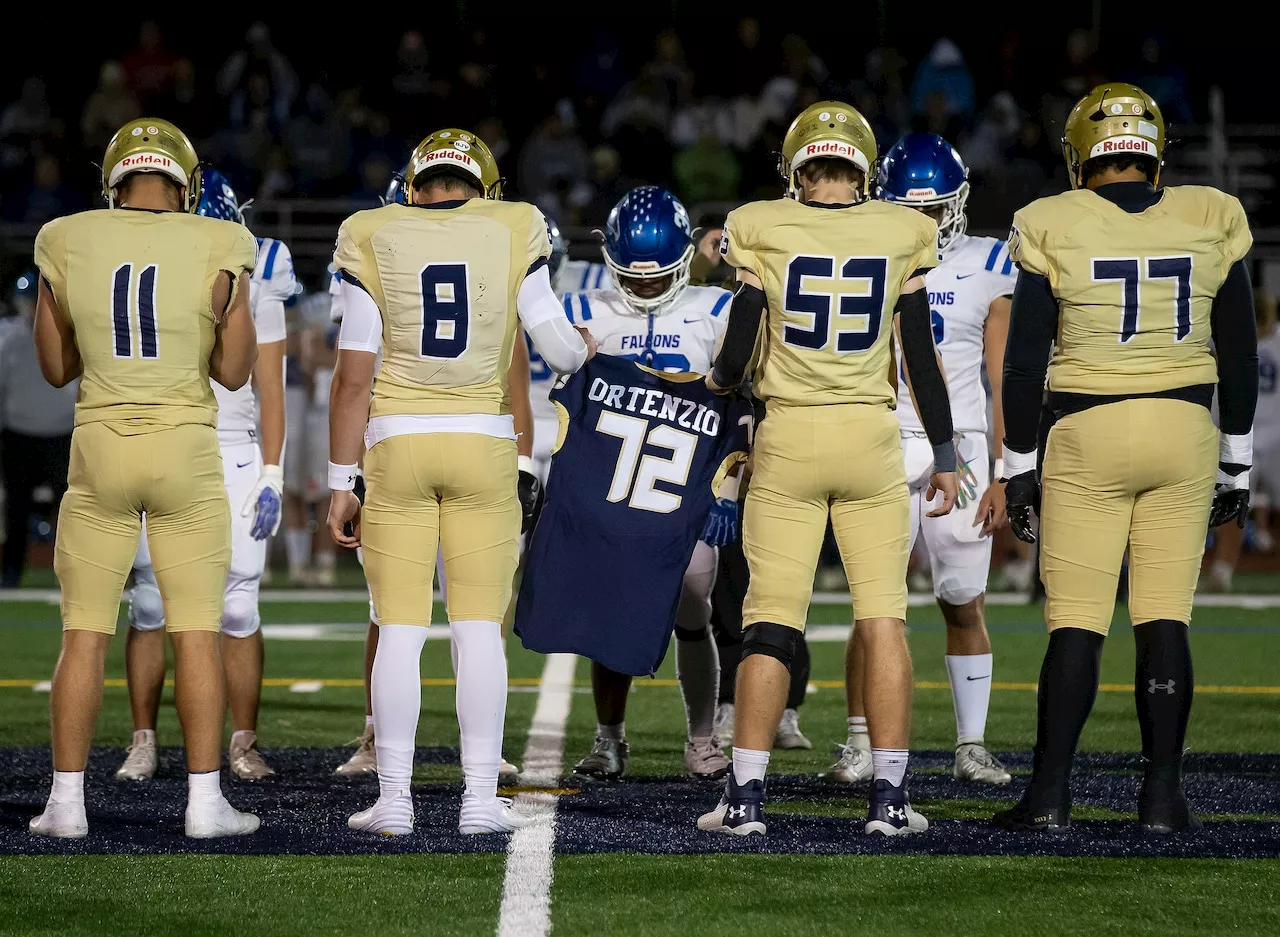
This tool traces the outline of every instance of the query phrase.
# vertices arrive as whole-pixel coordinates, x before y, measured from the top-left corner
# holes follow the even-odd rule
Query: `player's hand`
[[[977,515],[972,526],[982,525],[982,535],[991,536],[995,531],[1008,523],[1005,486],[998,481],[991,484],[982,495],[977,508]]]
[[[718,395],[724,395],[729,393],[731,389],[720,385],[714,380],[714,370],[705,376],[705,385],[709,391]]]
[[[598,353],[598,343],[587,328],[583,327],[575,327],[577,332],[580,334],[587,348],[587,356],[586,360],[589,361]]]
[[[712,506],[706,519],[701,539],[711,547],[721,547],[738,540],[739,532],[739,514],[737,501],[730,498],[718,498]]]
[[[1249,509],[1250,491],[1249,477],[1250,467],[1230,466],[1238,471],[1232,475],[1225,463],[1220,463],[1219,470],[1209,517],[1209,529],[1213,529],[1233,519],[1241,529],[1245,526]]]
[[[241,510],[241,517],[254,517],[250,533],[253,539],[259,541],[265,540],[277,532],[281,522],[283,479],[282,467],[278,465],[264,465],[258,481],[247,498]]]
[[[522,514],[521,534],[525,533],[532,527],[535,520],[535,512],[541,492],[541,483],[536,475],[526,471],[520,470],[518,477],[518,485],[517,492]]]
[[[955,471],[933,473],[930,479],[930,484],[926,491],[926,499],[932,501],[937,494],[942,493],[942,502],[926,515],[930,517],[937,517],[946,515],[952,510],[957,499],[959,490],[958,475]]]
[[[1031,517],[1033,510],[1038,516],[1040,508],[1040,484],[1035,472],[1029,471],[1011,477],[1004,482],[1008,521],[1015,536],[1024,542],[1034,544],[1037,539]]]
[[[360,500],[353,491],[332,490],[327,522],[330,534],[336,544],[349,548],[360,547],[360,524],[361,504]]]

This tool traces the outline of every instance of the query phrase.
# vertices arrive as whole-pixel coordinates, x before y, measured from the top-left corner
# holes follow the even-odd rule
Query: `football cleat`
[[[873,761],[870,751],[847,744],[839,744],[836,749],[841,753],[838,759],[821,777],[826,778],[842,783],[850,784],[868,780],[873,777]]]
[[[520,771],[519,767],[504,760],[500,761],[498,780],[499,786],[508,787],[516,785],[519,781],[519,777]]]
[[[345,762],[334,770],[336,774],[348,777],[378,772],[373,724],[368,724],[361,736],[352,741],[358,746],[354,754]]]
[[[731,702],[717,704],[713,734],[723,745],[732,745],[734,736],[735,710],[735,704]]]
[[[691,739],[685,743],[685,762],[688,773],[695,778],[709,780],[717,780],[723,778],[730,768],[731,762],[723,753],[717,738],[709,738]]]
[[[188,837],[197,838],[212,838],[252,834],[259,829],[260,821],[256,815],[239,811],[232,807],[225,797],[220,795],[214,800],[199,803],[189,800],[185,815],[185,832]]]
[[[127,748],[127,757],[115,774],[116,780],[131,781],[150,780],[157,770],[158,759],[155,732],[151,730],[136,730],[133,736],[133,743]]]
[[[585,778],[602,781],[614,781],[620,778],[625,771],[629,753],[629,745],[625,740],[597,737],[590,753],[577,763],[573,769],[573,774]]]
[[[981,743],[966,743],[956,746],[953,777],[959,780],[975,781],[995,785],[1004,785],[1010,783],[1012,777],[1000,761],[995,758]]]
[[[277,772],[266,763],[256,745],[256,732],[246,730],[234,732],[228,754],[231,772],[242,780],[256,781],[275,776]]]
[[[471,793],[464,793],[462,800],[459,823],[459,832],[464,835],[512,832],[530,825],[532,819],[522,815],[514,809],[511,798],[497,797],[485,800]]]
[[[88,827],[85,807],[83,801],[71,802],[48,803],[43,813],[29,820],[29,830],[32,834],[60,838],[82,838],[87,835]]]
[[[798,711],[793,708],[786,708],[781,718],[774,738],[774,747],[780,749],[812,749],[812,743],[803,734],[798,725]]]
[[[1066,830],[1070,824],[1070,803],[1051,806],[1031,805],[1029,792],[1024,794],[1020,801],[1012,807],[995,814],[992,821],[993,825],[1009,831],[1022,832],[1054,832]]]
[[[1139,825],[1145,833],[1167,834],[1200,830],[1203,824],[1191,811],[1183,788],[1180,768],[1161,771],[1148,771],[1144,776],[1138,802]]]
[[[874,782],[868,804],[868,817],[864,829],[864,833],[891,836],[928,831],[928,820],[912,809],[908,799],[905,782],[900,788],[885,779],[879,779]]]
[[[697,823],[699,829],[705,831],[715,831],[740,836],[766,834],[763,810],[765,784],[763,780],[754,780],[742,785],[737,784],[732,771],[727,774],[725,791],[715,809],[700,816]]]
[[[390,836],[406,835],[412,832],[414,821],[414,806],[409,791],[405,790],[401,793],[391,797],[380,796],[373,806],[350,816],[348,822],[348,827],[352,830]]]

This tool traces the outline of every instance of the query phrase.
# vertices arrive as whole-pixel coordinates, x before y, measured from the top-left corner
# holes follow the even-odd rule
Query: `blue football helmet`
[[[686,209],[672,193],[655,186],[640,186],[630,190],[610,212],[603,233],[602,254],[617,291],[633,314],[644,316],[665,314],[688,284],[691,264],[695,251],[690,220]]]
[[[568,256],[568,245],[557,224],[551,215],[545,215],[551,247],[551,251],[548,261],[549,274],[551,282],[554,286]]]
[[[393,173],[386,192],[382,199],[384,205],[393,203],[404,204],[409,204],[406,188],[404,184],[405,174],[405,169]]]
[[[244,223],[243,210],[230,183],[218,170],[204,165],[201,169],[202,183],[202,190],[196,213],[203,216]]]
[[[905,136],[892,146],[880,162],[878,173],[879,198],[922,210],[934,218],[938,226],[938,247],[944,251],[966,231],[967,221],[964,209],[969,192],[968,170],[955,148],[936,134],[914,133]]]

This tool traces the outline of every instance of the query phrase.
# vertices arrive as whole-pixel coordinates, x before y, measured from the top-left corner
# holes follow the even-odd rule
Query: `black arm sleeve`
[[[903,357],[909,379],[912,395],[927,436],[934,448],[936,471],[955,471],[955,454],[952,442],[953,424],[947,387],[936,357],[928,295],[924,289],[899,296],[895,311],[899,315]]]
[[[761,316],[767,304],[767,297],[763,290],[745,283],[740,283],[731,303],[729,320],[723,342],[713,366],[713,380],[722,387],[736,387],[741,383],[755,346]]]
[[[1059,308],[1047,279],[1041,275],[1020,271],[1013,296],[1003,375],[1003,410],[1005,425],[1004,445],[1011,450],[1023,453],[1035,451],[1044,395],[1045,380],[1053,344],[1058,328]]]
[[[1251,281],[1246,261],[1242,260],[1234,264],[1214,299],[1211,310],[1211,333],[1217,359],[1220,426],[1223,434],[1236,435],[1248,433],[1253,424],[1259,387],[1258,374],[1257,333]]]

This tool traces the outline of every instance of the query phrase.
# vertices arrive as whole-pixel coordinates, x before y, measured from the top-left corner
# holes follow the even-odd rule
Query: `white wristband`
[[[330,490],[339,491],[353,491],[359,469],[358,464],[342,465],[328,462],[328,482]]]
[[[1018,475],[1035,471],[1037,458],[1037,453],[1034,449],[1027,453],[1021,453],[1005,447],[1003,457],[1003,469],[1002,478],[1012,478]]]
[[[1235,435],[1220,434],[1219,455],[1219,461],[1223,463],[1251,466],[1253,461],[1253,433],[1252,428],[1248,433]]]
[[[531,475],[536,474],[532,457],[525,455],[518,455],[518,472],[526,473]]]
[[[998,481],[1004,477],[1004,459],[999,457],[994,460],[993,473],[993,479]]]

